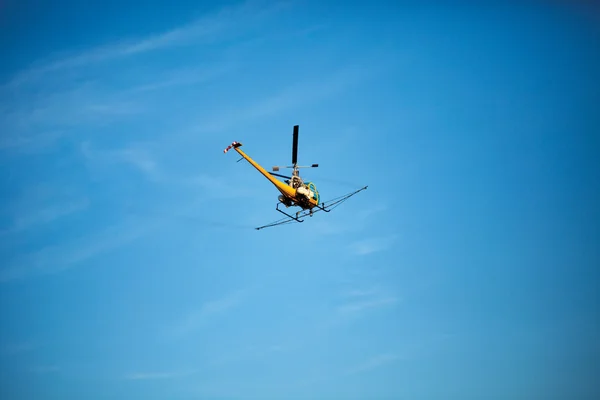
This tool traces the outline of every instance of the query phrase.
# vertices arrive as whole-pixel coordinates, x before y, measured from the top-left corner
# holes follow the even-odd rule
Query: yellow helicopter
[[[302,218],[308,215],[312,217],[314,212],[321,211],[329,212],[341,203],[360,191],[367,189],[367,186],[353,192],[331,200],[326,204],[320,202],[320,195],[314,182],[304,182],[299,173],[299,168],[316,168],[319,164],[313,164],[309,166],[297,166],[297,160],[298,138],[299,125],[294,125],[293,130],[292,157],[292,165],[284,167],[274,166],[272,171],[278,171],[282,168],[292,168],[292,176],[287,176],[269,172],[241,150],[242,143],[235,141],[224,150],[225,154],[232,148],[243,157],[237,161],[245,159],[273,184],[281,194],[279,195],[276,210],[284,214],[286,217],[264,226],[254,228],[258,230],[268,227],[294,222],[304,222]],[[287,208],[295,206],[301,207],[294,217],[278,208],[281,203]],[[281,181],[275,178],[276,176],[287,179],[285,181]]]

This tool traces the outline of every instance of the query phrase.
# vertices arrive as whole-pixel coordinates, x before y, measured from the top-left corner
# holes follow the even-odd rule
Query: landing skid
[[[279,209],[280,202],[277,203],[276,210],[285,215],[286,217],[263,226],[254,229],[258,230],[269,227],[295,222],[301,223],[304,222],[303,217],[310,216],[319,211],[329,212],[346,200],[361,191],[367,189],[368,185],[364,187],[348,194],[333,199],[327,202],[324,202],[316,206],[312,209],[304,209],[297,212],[295,217]]]
[[[332,211],[331,210],[327,210],[325,207],[325,203],[323,203],[321,204],[316,206],[316,208],[318,208],[323,211],[328,212]]]
[[[303,212],[301,211],[299,211],[297,212],[295,217],[279,209],[279,205],[283,203],[279,202],[276,206],[276,210],[285,215],[289,218],[296,221],[297,222],[301,223],[305,221],[299,219],[299,214]],[[256,228],[257,230],[261,228],[263,227],[260,227],[260,228]],[[310,214],[312,217],[312,212]]]

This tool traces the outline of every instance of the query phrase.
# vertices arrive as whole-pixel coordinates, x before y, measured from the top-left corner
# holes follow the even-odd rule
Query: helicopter
[[[242,143],[235,141],[224,150],[225,154],[232,148],[242,156],[238,162],[244,159],[248,162],[274,185],[280,193],[276,206],[276,210],[285,215],[285,217],[272,223],[260,227],[254,228],[257,230],[278,225],[286,224],[292,222],[303,222],[303,218],[308,215],[312,217],[315,212],[320,211],[330,212],[334,208],[352,196],[363,190],[367,189],[367,185],[351,193],[350,193],[331,200],[326,203],[321,202],[320,195],[314,182],[303,180],[299,173],[299,168],[317,168],[319,164],[313,164],[309,166],[301,166],[297,165],[299,125],[294,125],[293,129],[292,152],[292,165],[283,167],[277,166],[273,166],[273,171],[277,172],[282,168],[291,168],[292,172],[291,176],[282,175],[274,172],[269,172],[240,149]],[[287,208],[292,207],[299,207],[300,209],[295,215],[291,215],[280,209],[279,205],[283,205]],[[284,178],[285,182],[278,179],[276,177]]]

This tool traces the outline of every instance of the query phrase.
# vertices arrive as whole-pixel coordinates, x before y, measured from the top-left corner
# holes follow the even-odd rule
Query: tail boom
[[[295,195],[295,189],[278,180],[239,148],[242,144],[235,141],[224,150],[224,153],[226,153],[233,148],[237,152],[245,159],[256,169],[272,183],[283,195],[288,196],[293,198]]]

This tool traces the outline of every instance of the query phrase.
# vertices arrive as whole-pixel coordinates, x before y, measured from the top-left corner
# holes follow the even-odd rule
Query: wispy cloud
[[[140,84],[124,91],[123,95],[137,95],[159,90],[173,88],[184,85],[188,86],[211,81],[235,70],[236,65],[232,62],[223,61],[212,64],[207,67],[201,67],[183,68],[165,72],[159,79],[154,79],[150,82]]]
[[[150,380],[167,379],[171,379],[178,378],[191,375],[197,372],[195,370],[187,370],[183,371],[157,372],[138,372],[125,375],[125,380]]]
[[[3,235],[16,233],[38,225],[50,223],[61,218],[87,209],[89,205],[89,201],[86,197],[82,199],[69,200],[51,205],[41,209],[30,209],[15,216],[13,226],[6,230],[0,231],[0,237]]]
[[[187,315],[180,321],[173,326],[171,330],[175,336],[183,336],[193,332],[198,329],[211,318],[227,312],[228,311],[240,305],[246,295],[246,291],[240,290],[231,293],[222,298],[208,301],[203,304],[199,309],[192,312]]]
[[[160,152],[156,143],[144,143],[130,144],[126,147],[106,150],[101,150],[94,148],[91,142],[87,141],[81,144],[81,151],[88,163],[99,166],[111,164],[126,164],[137,170],[150,180],[156,183],[164,183],[177,186],[183,189],[188,189],[200,193],[205,199],[229,199],[253,196],[257,193],[254,187],[240,183],[234,184],[227,178],[211,173],[199,173],[188,176],[171,173],[157,161],[157,152]]]
[[[163,50],[173,46],[179,46],[190,45],[199,41],[213,41],[217,35],[230,34],[251,23],[260,22],[262,18],[285,7],[287,3],[276,3],[253,1],[248,1],[225,7],[213,13],[186,24],[161,33],[142,38],[126,40],[89,49],[80,53],[56,59],[41,65],[36,65],[16,75],[6,86],[13,88],[40,78],[49,73],[87,66],[121,58],[128,57],[154,51]]]
[[[102,164],[117,164],[122,163],[127,164],[142,172],[146,176],[153,180],[158,180],[163,178],[163,173],[160,169],[155,159],[148,146],[141,143],[137,144],[131,144],[127,147],[123,148],[107,150],[98,150],[92,147],[90,141],[86,141],[81,144],[81,151],[88,163]]]
[[[378,308],[388,305],[392,305],[397,303],[398,299],[392,295],[387,297],[382,297],[372,298],[360,301],[356,301],[348,303],[344,305],[339,308],[339,312],[343,314],[358,314],[363,312],[369,309]]]
[[[378,252],[384,251],[392,247],[396,239],[395,235],[390,236],[380,237],[375,237],[361,240],[354,242],[350,247],[353,253],[360,256],[363,256]]]
[[[377,213],[382,213],[388,210],[388,206],[385,204],[380,202],[372,205],[366,208],[361,209],[357,213],[357,217],[362,220],[366,220],[374,215],[379,214]]]
[[[200,66],[162,70],[136,75],[116,86],[109,79],[95,78],[82,82],[76,81],[72,82],[69,78],[60,79],[49,87],[43,82],[35,86],[35,90],[31,91],[24,90],[10,96],[14,99],[8,108],[0,111],[0,120],[6,131],[0,140],[0,150],[26,150],[31,147],[42,147],[52,145],[69,134],[72,129],[84,126],[107,126],[113,123],[131,120],[160,109],[161,102],[159,98],[154,99],[150,94],[183,85],[189,86],[205,83],[223,76],[235,69],[235,64],[229,61],[217,59]]]
[[[63,130],[50,130],[43,133],[28,134],[22,135],[18,131],[11,134],[7,131],[0,139],[0,151],[10,150],[14,152],[27,153],[36,153],[45,150],[66,134]]]
[[[155,136],[154,146],[165,151],[184,145],[189,146],[191,141],[228,130],[241,124],[255,121],[274,116],[306,104],[314,104],[329,97],[340,93],[354,85],[376,75],[376,70],[372,69],[371,60],[363,60],[363,62],[349,65],[314,78],[306,78],[303,82],[295,83],[283,88],[275,89],[272,93],[257,99],[251,99],[247,105],[231,108],[217,109],[214,113],[203,116],[201,120],[175,133],[171,132]],[[187,182],[218,189],[210,192],[214,194],[218,193],[220,197],[230,197],[231,189],[222,187],[224,181],[205,174],[200,174]],[[240,196],[239,187],[236,191],[235,196]]]
[[[106,126],[114,122],[136,117],[145,112],[145,106],[140,98],[126,98],[119,93],[106,88],[99,82],[89,82],[74,88],[63,87],[50,91],[41,90],[28,94],[22,94],[22,99],[13,103],[10,111],[0,112],[0,121],[4,127],[3,142],[0,146],[0,150],[18,152],[22,154],[35,153],[53,146],[71,133],[73,129],[92,124],[98,127]],[[87,135],[83,132],[79,132],[78,137]]]
[[[355,63],[312,79],[308,79],[278,90],[260,100],[253,100],[251,104],[246,106],[228,110],[217,115],[207,122],[201,122],[193,131],[213,132],[224,131],[242,123],[268,117],[308,104],[313,104],[340,93],[352,86],[359,83],[376,74],[369,62],[365,61],[364,63]]]
[[[0,151],[16,154],[29,154],[52,148],[64,138],[81,140],[116,122],[130,121],[163,110],[165,106],[161,98],[148,94],[177,87],[201,84],[217,79],[236,69],[239,64],[230,46],[218,54],[198,62],[197,57],[185,56],[186,67],[162,66],[144,63],[144,68],[119,67],[115,74],[116,61],[131,57],[139,57],[144,54],[169,49],[177,50],[189,45],[213,44],[218,41],[241,36],[288,6],[289,2],[246,1],[221,8],[212,13],[179,27],[146,37],[120,41],[85,50],[81,53],[56,57],[52,61],[40,62],[16,74],[9,82],[0,87],[0,98],[10,99],[10,103],[0,104],[0,123],[3,127],[3,134],[0,140]],[[87,132],[83,130],[83,126],[90,128]]]
[[[380,289],[354,289],[346,293],[344,304],[338,307],[338,313],[342,316],[359,316],[370,310],[388,306],[392,306],[398,303],[399,299],[397,296]]]
[[[384,353],[373,357],[357,365],[350,368],[345,372],[348,374],[354,374],[367,372],[377,368],[379,368],[398,360],[400,357],[394,354],[388,353]]]
[[[8,186],[14,191],[4,202],[0,211],[0,216],[2,223],[0,230],[0,247],[3,247],[2,243],[10,239],[46,225],[58,223],[72,215],[82,213],[90,207],[90,199],[80,190],[72,185],[63,183],[62,176],[56,180],[44,182],[38,182],[21,186],[17,183],[16,187],[12,188],[12,181],[8,178]]]
[[[31,351],[37,348],[37,344],[33,342],[29,341],[24,341],[22,342],[17,342],[5,344],[2,348],[2,353],[4,354],[11,355],[18,354]]]
[[[228,348],[227,351],[221,353],[209,364],[212,366],[222,366],[236,364],[243,361],[256,360],[262,360],[268,357],[280,354],[288,351],[289,350],[288,346],[281,344],[273,344],[269,345],[257,345],[241,346],[234,348]]]
[[[39,365],[29,368],[30,372],[38,374],[43,374],[52,373],[60,371],[60,368],[56,365]]]
[[[155,221],[137,221],[123,222],[100,233],[80,239],[68,244],[46,247],[40,250],[21,256],[0,270],[0,282],[4,282],[35,277],[62,272],[88,259],[103,253],[120,247],[154,231],[160,225]]]
[[[69,242],[65,241],[58,245],[47,246],[37,250],[20,255],[14,259],[5,263],[0,270],[0,282],[5,282],[59,273],[80,265],[89,259],[119,248],[159,231],[169,224],[180,222],[170,214],[165,216],[144,214],[122,218],[118,223],[96,230],[77,232],[77,237]],[[196,210],[199,201],[197,196],[191,196],[184,201],[171,204],[169,210],[176,209],[180,215],[184,216],[192,211]],[[189,216],[185,218],[196,220],[200,223],[211,225],[219,225],[219,223],[200,217]],[[203,310],[207,314],[214,311],[215,305],[207,304]],[[32,195],[36,193],[41,194],[51,189],[38,188],[30,193]]]
[[[358,210],[355,216],[351,220],[339,218],[333,221],[329,219],[325,220],[321,219],[314,222],[315,233],[319,235],[336,235],[347,234],[353,232],[359,232],[364,230],[368,225],[370,217],[380,212],[384,211],[388,208],[380,204],[375,206]],[[365,243],[363,243],[361,249],[360,247],[356,248],[353,245],[353,249],[357,251],[365,251]],[[325,181],[319,178],[318,182]]]
[[[345,292],[345,296],[347,297],[354,298],[360,298],[377,295],[377,294],[381,292],[377,289],[352,289]]]
[[[240,184],[233,184],[226,178],[214,175],[204,174],[199,174],[188,178],[184,179],[185,184],[191,186],[196,186],[202,189],[206,194],[206,196],[213,198],[233,198],[248,197],[256,194],[256,190],[254,188]]]

